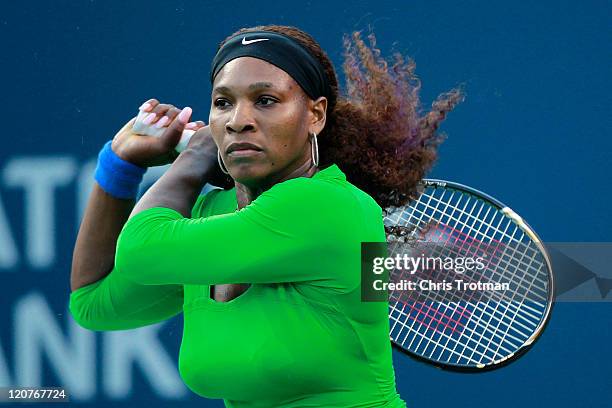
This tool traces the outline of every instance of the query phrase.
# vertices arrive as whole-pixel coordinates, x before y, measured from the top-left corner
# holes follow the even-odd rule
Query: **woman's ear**
[[[309,132],[318,134],[322,131],[324,127],[326,122],[327,102],[327,97],[322,96],[317,99],[311,102],[310,110],[312,119],[309,128]]]

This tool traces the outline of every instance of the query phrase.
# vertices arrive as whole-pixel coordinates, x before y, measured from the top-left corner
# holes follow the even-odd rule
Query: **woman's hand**
[[[216,158],[217,154],[217,148],[216,144],[213,139],[211,134],[210,127],[202,122],[196,122],[197,128],[192,128],[196,131],[191,138],[186,148],[199,153],[209,155]]]
[[[114,137],[112,143],[112,149],[120,158],[133,164],[143,167],[159,166],[173,162],[179,154],[175,150],[184,129],[198,130],[204,126],[204,122],[196,122],[188,123],[192,112],[191,108],[185,108],[181,110],[169,104],[161,104],[155,99],[150,99],[140,107],[140,111],[149,113],[143,120],[144,124],[167,130],[158,137],[136,133],[133,128],[136,118],[129,121]]]
[[[217,163],[217,164],[210,168],[205,177],[209,184],[226,189],[234,186],[233,180],[227,175],[223,173],[218,165],[217,156],[218,148],[212,137],[210,127],[202,122],[196,122],[197,128],[192,128],[198,131],[191,137],[191,138],[187,146],[186,151],[191,151]]]

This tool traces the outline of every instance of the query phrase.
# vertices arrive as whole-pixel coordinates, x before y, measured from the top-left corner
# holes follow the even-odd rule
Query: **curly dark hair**
[[[235,35],[262,30],[276,32],[291,37],[301,44],[322,64],[331,86],[331,94],[328,99],[327,118],[325,127],[318,137],[320,153],[320,166],[325,167],[334,163],[338,165],[351,183],[371,195],[382,208],[404,205],[415,196],[417,184],[432,166],[437,157],[437,149],[444,136],[437,130],[443,119],[464,97],[461,88],[456,88],[439,96],[432,104],[432,109],[426,113],[422,112],[419,98],[420,80],[415,76],[415,62],[396,53],[391,67],[381,56],[373,34],[368,35],[369,45],[365,43],[360,32],[344,37],[345,59],[343,66],[346,77],[346,95],[340,95],[338,81],[332,62],[320,46],[310,35],[295,27],[275,25],[265,25],[241,29],[230,35],[219,44],[219,48]],[[224,187],[230,187],[230,180],[226,180]]]

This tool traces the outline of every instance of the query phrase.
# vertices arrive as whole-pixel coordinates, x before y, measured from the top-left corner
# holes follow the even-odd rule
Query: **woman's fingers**
[[[154,124],[156,128],[161,128],[166,124],[170,122],[167,116],[166,117],[167,112],[171,110],[175,106],[168,104],[158,104],[153,110],[152,114],[156,116],[147,124],[152,125]]]
[[[190,122],[186,124],[185,129],[188,130],[192,130],[196,131],[200,129],[202,127],[206,126],[205,122],[201,121],[197,121],[193,122]]]
[[[181,110],[175,108],[169,111],[167,115],[168,115],[170,119],[170,114],[174,114],[174,117],[171,118],[171,122],[167,129],[161,137],[162,142],[166,147],[170,148],[174,148],[179,142],[186,124],[188,123],[192,113],[192,109],[190,107],[186,107]]]
[[[177,121],[181,123],[180,124],[181,130],[186,125],[191,117],[192,113],[192,109],[189,107],[184,107],[180,112],[177,117]]]
[[[184,149],[189,141],[190,137],[197,131],[206,126],[205,121],[197,121],[189,122],[192,112],[191,108],[179,109],[170,104],[163,104],[155,99],[149,99],[139,108],[140,112],[136,124],[137,129],[134,130],[140,135],[151,136],[155,138],[150,140],[161,151],[174,151],[174,149],[180,151]]]
[[[155,99],[150,99],[146,101],[138,108],[139,112],[136,120],[136,124],[135,128],[137,131],[141,129],[144,124],[144,119],[148,117],[152,111],[159,103],[159,101]]]
[[[170,121],[168,117],[169,116],[164,115],[156,121],[154,125],[158,129],[163,127],[167,125]]]
[[[152,125],[161,120],[168,111],[174,107],[173,105],[165,104],[159,104],[152,108],[149,114],[145,116],[143,120],[142,119],[143,124],[148,125]],[[163,125],[157,126],[162,128]],[[165,121],[167,122],[167,118]]]
[[[159,101],[153,98],[146,101],[139,107],[139,111],[149,112],[159,104]]]
[[[177,116],[181,111],[182,110],[173,106],[172,107],[166,114],[169,120],[169,123],[171,123]]]

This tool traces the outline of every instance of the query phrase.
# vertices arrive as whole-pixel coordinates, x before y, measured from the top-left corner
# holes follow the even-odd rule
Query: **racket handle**
[[[158,128],[153,125],[147,125],[142,122],[149,112],[140,111],[137,117],[132,129],[135,134],[148,136],[159,137],[163,134],[166,129],[166,127]],[[182,134],[181,138],[175,149],[179,153],[186,149],[187,144],[188,146],[189,141],[195,132],[194,130],[184,130]]]

